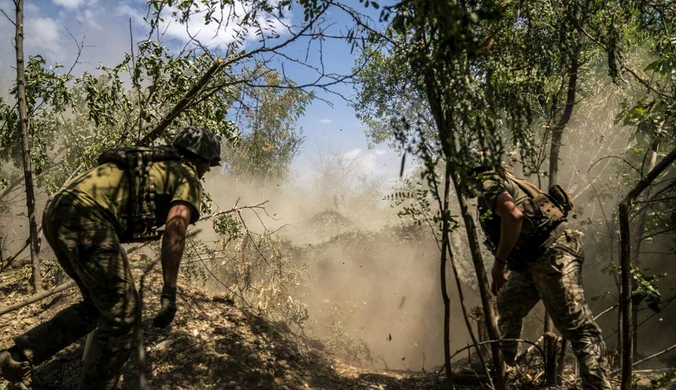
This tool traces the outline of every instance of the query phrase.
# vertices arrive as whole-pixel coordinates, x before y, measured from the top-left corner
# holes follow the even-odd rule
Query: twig
[[[520,361],[526,356],[531,353],[531,351],[543,341],[545,335],[541,335],[536,341],[535,343],[530,343],[532,344],[528,349],[524,351],[515,358],[515,362],[519,362]]]
[[[239,207],[236,205],[232,208],[228,210],[216,212],[206,216],[200,218],[199,221],[210,219],[223,215],[237,212],[246,209],[264,209],[263,205],[267,204],[270,201],[266,200],[266,201],[260,203],[252,206],[243,206]]]
[[[198,96],[203,87],[210,82],[215,73],[241,60],[252,57],[258,54],[262,54],[268,52],[273,52],[291,44],[304,34],[313,24],[309,22],[303,29],[289,39],[275,46],[270,47],[264,46],[254,50],[243,53],[227,60],[221,58],[217,58],[212,65],[200,79],[184,96],[174,107],[169,114],[164,117],[156,127],[142,138],[137,144],[139,146],[147,146],[159,137],[178,115],[182,113],[193,99]],[[325,8],[315,16],[315,20],[327,11]]]
[[[544,362],[545,355],[542,349],[534,343],[530,341],[522,339],[502,339],[498,340],[490,340],[478,343],[478,346],[473,345],[469,345],[456,351],[452,356],[451,354],[451,359],[460,353],[464,351],[472,348],[476,348],[482,345],[498,343],[505,342],[522,342],[526,343],[531,344],[538,349],[542,356]],[[439,374],[443,371],[445,367],[445,362],[439,370]]]
[[[77,39],[75,38],[71,32],[67,29],[66,30],[75,43],[77,48],[77,52],[76,57],[68,72],[67,71],[66,76],[70,76],[75,66],[79,63],[79,59],[85,46],[84,45],[85,38],[86,36],[84,26],[78,21],[77,23],[81,26],[82,30],[82,39],[81,43],[78,43]]]
[[[9,266],[23,251],[27,248],[30,243],[30,238],[31,237],[27,238],[24,244],[14,252],[11,256],[7,258],[0,268],[0,270],[3,270]],[[38,235],[42,230],[42,226],[39,226],[37,231]]]
[[[445,240],[445,244],[452,270],[453,270],[462,310],[465,323],[474,345],[481,364],[485,372],[488,373],[488,367],[481,349],[477,346],[478,342],[471,325],[467,311],[462,288],[462,285],[456,264],[450,244],[450,233],[446,233],[449,237]],[[491,378],[488,374],[488,381],[491,388],[495,387]],[[445,190],[448,194],[448,185]]]
[[[0,270],[3,270],[7,268],[28,246],[30,242],[30,238],[25,241],[23,245],[19,248],[9,257],[3,262],[0,268]]]
[[[506,342],[520,342],[530,344],[538,350],[543,357],[544,360],[545,355],[542,349],[535,343],[531,341],[522,339],[501,339],[499,340],[489,340],[477,343],[479,346],[483,345]],[[466,350],[472,348],[476,347],[473,345],[469,345],[456,351],[451,357],[452,358],[456,356],[459,353]]]
[[[650,373],[669,372],[676,372],[676,368],[656,368],[654,369],[634,370],[633,373]]]
[[[140,139],[142,130],[142,114],[143,110],[142,103],[142,95],[141,90],[134,75],[135,74],[136,64],[134,48],[134,41],[133,37],[132,20],[130,16],[129,21],[130,47],[131,58],[132,66],[129,70],[129,72],[133,87],[137,89],[138,96],[139,102],[138,131],[138,139]],[[131,125],[133,131],[133,122]]]
[[[256,242],[245,222],[244,219],[241,214],[241,211],[238,210],[237,213],[241,223],[245,230],[247,235],[251,238],[251,241],[256,250],[260,256],[269,267],[270,263],[262,252],[262,251],[259,246]]]
[[[72,281],[62,284],[51,290],[46,291],[36,295],[19,303],[5,307],[0,309],[0,315],[3,315],[33,303],[41,300],[50,296],[71,288],[76,286],[75,281]]]
[[[662,355],[669,352],[674,349],[676,348],[676,344],[673,345],[664,350],[649,356],[633,363],[632,366],[636,366],[637,365],[645,362],[654,358]],[[618,369],[617,369],[612,372],[613,375],[616,374],[622,370],[622,368]]]
[[[204,261],[197,251],[193,241],[189,238],[189,242],[195,252],[199,260],[202,264],[208,273],[221,285],[227,290],[233,294],[239,296],[243,303],[245,303],[249,308],[254,309],[252,305],[245,299],[243,295],[239,294],[234,290],[221,281],[211,270]]]
[[[619,304],[615,304],[602,312],[593,318],[594,320],[595,321],[604,315],[608,313],[613,310],[619,306]]]
[[[16,25],[15,21],[10,18],[5,12],[4,10],[0,8],[0,12],[2,12],[2,13],[12,25],[16,26]]]
[[[658,91],[651,85],[646,81],[641,78],[637,73],[630,68],[621,60],[619,60],[620,66],[625,70],[631,74],[637,81],[645,86],[649,90],[661,97],[665,97],[673,100],[673,96],[668,95],[662,92]],[[605,45],[586,31],[582,26],[578,26],[582,32],[591,40],[605,51],[608,51]]]
[[[179,114],[182,113],[188,104],[212,78],[215,73],[225,67],[226,62],[219,57],[198,81],[184,96],[174,107],[168,115],[163,118],[157,126],[140,140],[137,144],[139,146],[147,146],[160,136],[164,131]]]

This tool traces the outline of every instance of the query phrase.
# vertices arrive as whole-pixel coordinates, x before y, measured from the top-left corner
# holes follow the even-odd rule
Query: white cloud
[[[377,161],[377,158],[375,154],[369,153],[359,158],[357,161],[360,167],[361,173],[370,175],[376,173],[377,169],[376,165]]]
[[[28,3],[30,4],[25,4],[24,8],[25,14],[26,15],[33,14],[37,14],[39,11],[39,7],[35,6],[37,5],[32,4]]]
[[[327,124],[332,123],[332,120],[328,119],[321,119],[319,122],[323,124]]]
[[[84,0],[54,0],[52,1],[56,4],[64,7],[73,9],[78,7],[84,3]]]
[[[63,59],[64,54],[61,47],[60,36],[61,27],[54,19],[40,17],[38,18],[30,18],[26,19],[26,44],[33,48],[42,49],[54,57],[54,59],[58,61]]]
[[[195,39],[207,47],[213,47],[231,43],[242,38],[247,42],[261,39],[257,34],[258,28],[252,26],[248,31],[242,30],[242,18],[248,11],[241,2],[235,2],[234,6],[226,7],[223,11],[224,16],[232,15],[228,20],[224,21],[219,29],[218,24],[213,22],[205,25],[204,12],[193,13],[185,25],[174,20],[173,11],[180,15],[180,11],[175,7],[166,7],[161,14],[165,21],[160,23],[160,31],[166,31],[166,35],[171,38],[177,38],[184,42]],[[265,35],[269,37],[273,32],[283,36],[287,30],[283,24],[290,24],[290,19],[286,18],[281,21],[260,12],[255,21],[262,27]]]
[[[386,150],[382,149],[378,149],[374,150],[374,152],[376,156],[381,156],[386,154]]]
[[[361,149],[354,149],[344,154],[343,157],[345,160],[350,161],[356,158],[362,151]]]
[[[92,10],[88,9],[84,11],[84,18],[89,26],[97,30],[102,31],[103,27],[99,24],[96,16]]]
[[[132,19],[133,22],[138,25],[145,25],[145,21],[143,20],[144,16],[138,9],[133,8],[128,4],[122,4],[117,6],[116,5],[117,14],[121,16],[126,16]]]

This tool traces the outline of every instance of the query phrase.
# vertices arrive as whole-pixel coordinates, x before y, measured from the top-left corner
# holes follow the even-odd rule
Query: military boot
[[[9,389],[30,390],[32,383],[32,370],[29,360],[21,358],[22,353],[8,350],[0,351],[0,373],[10,384]]]

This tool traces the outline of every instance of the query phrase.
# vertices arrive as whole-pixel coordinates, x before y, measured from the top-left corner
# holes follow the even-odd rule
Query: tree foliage
[[[279,180],[284,181],[289,178],[291,163],[296,156],[303,141],[302,129],[297,126],[297,119],[305,113],[306,106],[313,99],[314,93],[293,88],[293,83],[287,88],[282,88],[280,74],[274,70],[260,69],[263,74],[260,81],[261,85],[246,87],[247,101],[242,109],[240,127],[244,133],[239,144],[226,145],[226,170],[236,176],[244,176],[258,179],[262,182]]]

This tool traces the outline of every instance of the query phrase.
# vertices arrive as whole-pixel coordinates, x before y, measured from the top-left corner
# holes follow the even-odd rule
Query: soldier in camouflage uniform
[[[95,331],[84,365],[79,384],[80,389],[114,389],[117,383],[123,366],[130,355],[140,321],[138,298],[127,257],[120,243],[158,238],[161,233],[155,228],[165,225],[162,241],[161,261],[164,284],[160,301],[161,307],[153,322],[155,326],[164,328],[170,324],[176,312],[176,285],[188,224],[198,221],[202,192],[200,179],[211,167],[220,165],[220,143],[209,130],[194,127],[180,130],[175,137],[172,148],[122,148],[103,154],[98,166],[65,184],[46,208],[43,218],[43,232],[64,271],[76,282],[84,300],[63,310],[50,320],[14,338],[15,345],[8,350],[0,352],[0,369],[3,377],[19,389],[31,389],[33,368],[89,333]]]
[[[541,298],[556,327],[571,344],[580,366],[583,389],[611,389],[607,376],[604,344],[601,333],[585,300],[582,283],[581,272],[584,256],[580,242],[581,233],[569,228],[565,216],[556,202],[536,200],[528,193],[523,181],[515,178],[508,173],[501,175],[480,167],[475,173],[481,224],[495,258],[492,270],[492,293],[497,296],[498,324],[503,339],[520,339],[523,319]],[[506,362],[513,366],[518,348],[517,342],[505,342],[502,347]]]

